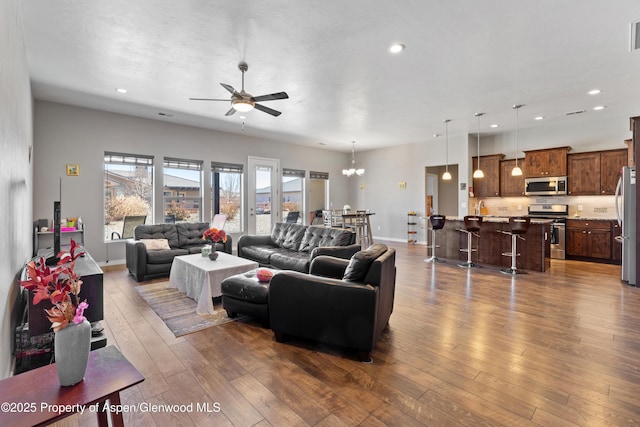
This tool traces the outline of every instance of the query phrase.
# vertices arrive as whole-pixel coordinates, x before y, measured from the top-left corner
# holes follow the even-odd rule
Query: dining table
[[[353,228],[356,232],[356,240],[362,243],[365,239],[369,245],[373,243],[371,224],[370,217],[376,213],[365,211],[367,212],[361,212],[357,211],[354,213],[343,213],[342,216],[344,228]]]

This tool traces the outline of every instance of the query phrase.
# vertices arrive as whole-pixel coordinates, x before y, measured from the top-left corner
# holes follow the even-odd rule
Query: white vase
[[[65,386],[70,386],[78,383],[83,380],[87,365],[91,343],[91,325],[86,319],[80,324],[71,323],[66,327],[55,333],[54,356],[60,385]]]

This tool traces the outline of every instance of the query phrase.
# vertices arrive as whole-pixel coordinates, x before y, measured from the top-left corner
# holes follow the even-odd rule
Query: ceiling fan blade
[[[224,83],[220,83],[220,85],[226,89],[226,90],[232,94],[235,94],[236,92],[234,88],[230,85]]]
[[[219,99],[201,98],[189,98],[189,100],[206,101],[224,101],[228,102],[231,100],[227,99]]]
[[[233,115],[236,111],[234,108],[231,108],[225,115],[225,116],[229,116]]]
[[[278,92],[280,93],[275,93],[267,95],[258,96],[253,98],[255,102],[260,102],[274,100],[284,99],[288,99],[289,98],[286,92]]]
[[[276,117],[280,115],[282,113],[281,112],[264,106],[259,104],[255,104],[254,107],[259,110],[269,114]]]

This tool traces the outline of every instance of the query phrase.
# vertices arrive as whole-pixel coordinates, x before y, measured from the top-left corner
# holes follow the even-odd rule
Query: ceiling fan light
[[[232,104],[232,108],[240,112],[247,112],[251,111],[254,107],[254,103],[248,100],[235,100]]]
[[[473,178],[484,178],[485,175],[481,169],[476,169],[473,174]]]
[[[445,171],[443,175],[442,176],[442,180],[443,180],[447,181],[452,179],[452,177],[449,171]]]
[[[513,168],[511,174],[513,176],[522,176],[523,174],[523,173],[520,167],[517,166]]]

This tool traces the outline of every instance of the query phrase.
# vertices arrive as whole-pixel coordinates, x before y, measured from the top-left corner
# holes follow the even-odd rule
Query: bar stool
[[[431,222],[432,234],[431,238],[432,242],[431,253],[431,257],[425,260],[425,262],[435,263],[440,262],[444,262],[435,256],[435,250],[437,246],[436,243],[436,231],[440,230],[444,227],[446,219],[445,215],[434,215],[429,216],[430,224]]]
[[[371,238],[370,227],[368,223],[369,218],[367,214],[368,212],[364,210],[357,210],[355,220],[354,226],[357,240],[363,248],[366,248],[372,244],[373,242]]]
[[[472,236],[479,237],[479,233],[482,222],[482,217],[475,215],[464,216],[465,229],[457,229],[462,232],[467,233],[467,248],[460,249],[461,252],[468,252],[467,262],[458,264],[459,267],[468,268],[477,267],[477,264],[472,262],[472,252],[477,252],[478,249],[472,249]]]
[[[526,273],[518,270],[516,266],[516,257],[521,255],[517,251],[517,245],[516,243],[517,239],[525,240],[525,238],[521,235],[526,233],[530,224],[530,218],[526,216],[518,216],[516,217],[510,217],[509,220],[510,232],[504,231],[500,231],[504,234],[511,235],[511,252],[502,253],[503,256],[511,256],[511,267],[507,269],[501,269],[500,271],[505,274],[509,274],[513,275]]]

